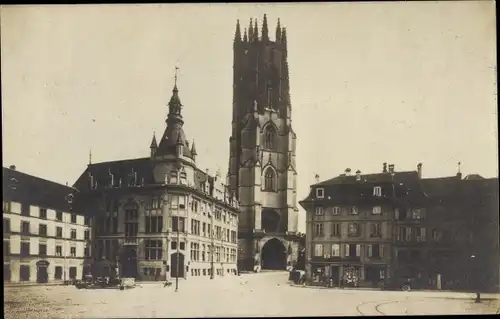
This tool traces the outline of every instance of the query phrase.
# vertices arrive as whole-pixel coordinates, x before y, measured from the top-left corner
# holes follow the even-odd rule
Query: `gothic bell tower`
[[[292,128],[289,77],[287,57],[287,37],[286,30],[278,20],[274,42],[270,39],[266,15],[264,15],[261,34],[256,18],[242,33],[238,20],[236,27],[234,42],[234,61],[232,134],[230,138],[230,153],[228,179],[231,190],[236,194],[240,203],[241,215],[239,219],[239,264],[241,268],[252,268],[283,269],[293,261],[297,253],[296,236],[298,220],[298,209],[296,203],[296,174],[295,146],[296,136]]]

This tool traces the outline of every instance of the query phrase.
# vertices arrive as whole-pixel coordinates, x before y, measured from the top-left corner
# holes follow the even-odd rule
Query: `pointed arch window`
[[[276,192],[276,179],[277,179],[275,171],[270,167],[269,167],[265,170],[264,179],[264,191],[271,192]]]
[[[277,148],[277,136],[275,128],[271,125],[268,125],[264,132],[264,148],[270,150],[276,150]]]

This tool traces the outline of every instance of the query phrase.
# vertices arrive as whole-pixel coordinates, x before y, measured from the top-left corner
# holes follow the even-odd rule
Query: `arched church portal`
[[[263,230],[265,230],[266,233],[279,232],[280,216],[275,210],[271,209],[263,209],[261,213],[261,226]]]
[[[281,270],[286,269],[287,256],[285,247],[279,239],[273,238],[266,242],[263,247],[261,253],[262,269]]]

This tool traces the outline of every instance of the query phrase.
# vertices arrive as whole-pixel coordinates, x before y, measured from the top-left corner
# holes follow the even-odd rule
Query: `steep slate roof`
[[[108,186],[110,179],[110,173],[114,175],[114,182],[117,186],[121,177],[122,181],[122,185],[127,186],[129,175],[133,172],[137,172],[137,183],[141,184],[144,178],[144,184],[154,184],[155,182],[153,174],[153,162],[148,158],[139,158],[135,159],[131,159],[90,164],[77,180],[73,186],[81,191],[89,189],[89,173],[92,174],[94,181],[98,183],[98,187]]]
[[[3,197],[5,201],[11,201],[33,205],[56,210],[68,212],[72,209],[75,210],[75,205],[78,200],[78,190],[72,187],[67,186],[37,177],[15,170],[9,168],[3,167]],[[71,206],[68,202],[68,195],[73,194],[73,201]]]
[[[447,196],[452,194],[456,189],[460,181],[460,176],[451,176],[453,177],[433,178],[423,179],[419,182],[422,186],[422,189],[428,196],[435,197]]]
[[[361,174],[361,181],[356,180],[357,176],[355,174],[351,175],[347,175],[343,174],[331,179],[323,181],[311,186],[324,186],[344,184],[352,184],[369,183],[373,184],[378,183],[393,183],[393,178],[391,174],[387,172],[388,173]],[[413,180],[418,179],[418,174],[414,171],[404,171],[402,172],[395,172],[394,177],[394,182],[408,182]]]

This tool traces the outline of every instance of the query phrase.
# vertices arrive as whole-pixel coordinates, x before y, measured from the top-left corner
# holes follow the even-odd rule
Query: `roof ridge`
[[[62,183],[57,182],[40,177],[30,174],[20,171],[16,169],[6,168],[8,167],[3,167],[4,170],[8,170],[13,173],[16,174],[22,175],[38,180],[45,182],[46,182],[59,186],[63,187],[68,188],[79,191],[78,189],[72,186],[62,184]],[[6,177],[5,174],[4,177]]]

